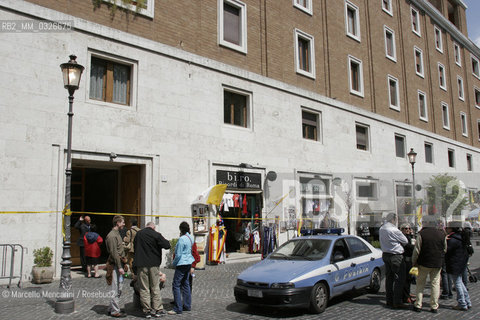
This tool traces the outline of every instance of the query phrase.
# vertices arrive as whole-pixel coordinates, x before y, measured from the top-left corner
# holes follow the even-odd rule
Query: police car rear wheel
[[[325,309],[328,303],[328,292],[326,287],[325,284],[321,283],[317,283],[314,287],[312,291],[310,305],[310,311],[314,313],[322,313]]]
[[[381,285],[381,277],[380,272],[378,269],[374,269],[374,270],[371,275],[370,284],[368,288],[368,292],[371,293],[378,293],[379,290]]]

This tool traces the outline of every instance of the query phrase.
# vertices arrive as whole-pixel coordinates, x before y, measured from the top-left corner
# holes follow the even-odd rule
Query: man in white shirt
[[[407,244],[407,239],[405,236],[396,226],[398,222],[397,214],[392,212],[388,214],[386,221],[379,230],[380,243],[383,253],[382,257],[385,264],[386,274],[385,288],[386,290],[386,301],[387,305],[395,309],[403,309],[408,308],[408,305],[404,305],[402,301],[402,297],[405,278],[405,264],[403,254],[404,250],[403,245]]]

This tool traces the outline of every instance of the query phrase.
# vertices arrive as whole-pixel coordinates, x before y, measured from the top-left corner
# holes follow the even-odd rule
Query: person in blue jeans
[[[175,256],[173,262],[175,268],[174,279],[173,277],[172,287],[174,299],[174,305],[173,309],[167,313],[171,315],[180,314],[184,311],[191,311],[191,294],[189,280],[189,275],[191,266],[195,259],[192,254],[192,248],[194,241],[193,237],[190,234],[190,229],[187,222],[182,222],[179,227],[180,231],[180,237],[175,248]]]
[[[461,223],[453,221],[448,224],[447,229],[448,236],[447,237],[447,252],[445,257],[447,273],[455,285],[457,296],[457,305],[451,308],[457,310],[465,311],[472,307],[472,304],[467,290],[462,280],[462,275],[467,263],[468,255],[464,241],[461,234]]]

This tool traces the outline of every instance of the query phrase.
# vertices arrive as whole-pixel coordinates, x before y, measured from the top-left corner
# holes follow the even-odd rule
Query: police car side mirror
[[[333,257],[333,263],[335,263],[341,261],[345,259],[344,255],[340,252],[336,252]]]

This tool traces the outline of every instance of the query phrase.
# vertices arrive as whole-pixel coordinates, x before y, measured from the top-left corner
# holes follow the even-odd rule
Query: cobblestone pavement
[[[192,311],[173,316],[164,315],[164,318],[185,319],[271,319],[279,318],[292,319],[359,319],[430,319],[480,319],[480,283],[469,283],[469,289],[471,296],[473,308],[466,312],[452,310],[451,306],[456,305],[456,300],[440,300],[440,308],[437,314],[429,313],[429,295],[428,289],[424,298],[424,311],[420,313],[407,310],[393,310],[384,307],[385,301],[384,285],[378,294],[369,294],[364,291],[347,294],[333,299],[322,315],[310,314],[305,310],[276,309],[268,308],[251,307],[235,302],[233,291],[237,275],[255,262],[240,262],[214,266],[207,266],[206,270],[197,270],[194,282]],[[112,319],[107,314],[107,308],[109,303],[108,290],[104,277],[98,279],[75,276],[73,280],[75,299],[75,312],[68,315],[59,315],[54,312],[55,299],[47,295],[57,291],[59,284],[58,280],[46,285],[36,285],[29,283],[25,283],[23,289],[1,287],[0,307],[0,319]],[[129,319],[137,319],[142,318],[142,313],[134,309],[132,301],[133,292],[129,286],[130,280],[126,279],[122,301]],[[470,266],[471,272],[480,277],[480,243],[475,246],[476,254],[471,258]],[[161,292],[166,310],[170,310],[173,298],[169,281],[166,288]],[[164,269],[168,280],[172,279],[174,270]],[[412,293],[416,289],[412,284]]]

